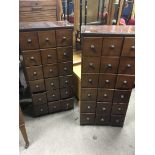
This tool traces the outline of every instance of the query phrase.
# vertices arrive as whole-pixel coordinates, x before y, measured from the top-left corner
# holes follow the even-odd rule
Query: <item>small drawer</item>
[[[124,43],[122,52],[122,56],[136,57],[135,56],[135,38],[133,37],[127,37],[124,39]]]
[[[66,87],[68,88],[64,88],[60,89],[61,97],[61,99],[69,98],[73,97],[73,88],[71,87]]]
[[[24,65],[27,67],[32,66],[42,65],[41,64],[41,59],[39,50],[34,50],[30,51],[31,50],[27,51],[24,51],[22,52]]]
[[[61,76],[65,75],[69,75],[73,74],[73,63],[71,62],[67,62],[63,63],[60,63],[59,66],[59,75]]]
[[[41,105],[33,106],[33,109],[35,116],[39,116],[44,115],[48,113],[48,108],[47,104],[45,104]]]
[[[134,82],[135,76],[130,76],[122,75],[118,75],[117,78],[117,80],[115,88],[118,89],[132,89],[134,85]]]
[[[108,102],[112,102],[113,98],[113,96],[114,90],[110,89],[98,88],[98,92],[97,101]]]
[[[19,35],[20,43],[20,48],[23,52],[23,50],[28,50],[39,49],[39,45],[37,36],[37,32],[33,32],[35,31],[31,32],[20,32],[20,37]]]
[[[96,107],[96,102],[94,101],[81,101],[80,105],[80,109],[81,113],[95,113]]]
[[[81,81],[81,87],[86,88],[97,88],[98,86],[98,80],[99,74],[82,74]]]
[[[97,114],[95,120],[95,124],[98,125],[109,125],[110,123],[110,115],[107,115]]]
[[[106,37],[108,38],[103,38],[103,42],[102,53],[103,56],[120,56],[122,47],[123,39],[124,38],[118,37]]]
[[[73,39],[72,34],[73,30],[71,29],[58,29],[60,30],[56,30],[56,34],[57,46],[72,46]]]
[[[28,80],[32,81],[31,80],[43,79],[43,75],[42,66],[35,66],[31,67],[26,67],[26,71],[28,79]]]
[[[55,31],[56,30],[49,30],[47,31],[40,31],[38,32],[39,42],[40,48],[45,48],[56,47]]]
[[[60,88],[64,88],[68,87],[73,86],[73,76],[71,75],[67,75],[69,76],[60,76],[59,79],[60,84]]]
[[[100,63],[100,57],[83,57],[82,64],[82,73],[99,73]]]
[[[135,73],[135,59],[131,57],[121,57],[120,60],[119,68],[118,73],[121,74],[129,74],[134,75]]]
[[[97,89],[95,88],[82,88],[81,91],[81,100],[84,101],[96,101],[97,95]]]
[[[96,37],[84,37],[83,39],[83,43],[82,52],[83,56],[99,56],[101,55],[102,43],[102,38]]]
[[[61,48],[63,47],[59,47],[57,48],[58,62],[74,61],[73,60],[73,49],[70,45],[70,47],[65,47]]]
[[[57,64],[52,64],[54,65],[47,65],[43,66],[44,78],[54,77],[58,76],[58,68]]]
[[[53,113],[56,112],[61,111],[60,102],[61,101],[55,101],[53,102],[48,102],[49,112],[49,113]]]
[[[111,126],[122,127],[123,127],[125,118],[125,115],[111,115],[111,119],[110,122]]]
[[[52,48],[54,49],[51,48],[49,49],[41,49],[42,64],[44,65],[49,64],[56,64],[57,62],[57,56],[56,49]]]
[[[82,113],[81,115],[80,113],[80,125],[94,125],[95,121],[95,114],[91,114],[87,113],[87,114]]]
[[[36,94],[32,94],[32,96],[33,104],[36,105],[47,104],[47,100],[46,93],[40,93]]]
[[[127,110],[128,104],[126,103],[113,103],[112,110],[112,114],[116,115],[115,114],[117,115],[118,114],[122,115],[121,114],[125,115]]]
[[[48,91],[47,92],[47,97],[48,101],[53,101],[60,100],[60,94],[59,89],[54,90]]]
[[[101,63],[100,72],[103,73],[117,73],[119,61],[119,58],[117,57],[102,57],[101,59]]]
[[[131,92],[132,91],[124,90],[115,90],[114,95],[113,102],[116,103],[128,103],[130,98]]]
[[[99,79],[99,87],[102,88],[114,89],[116,80],[116,75],[112,74],[100,74]]]
[[[69,98],[69,99],[62,100],[60,101],[61,109],[62,110],[68,110],[73,109],[74,105],[74,101],[73,98]]]
[[[54,78],[51,78],[45,79],[45,84],[47,92],[48,91],[55,89],[59,89],[59,81],[58,77]]]
[[[43,79],[39,79],[41,80],[29,81],[30,89],[30,90],[32,93],[45,91],[44,79],[43,81]]]
[[[112,105],[111,103],[97,102],[96,113],[97,114],[110,115],[111,111]]]

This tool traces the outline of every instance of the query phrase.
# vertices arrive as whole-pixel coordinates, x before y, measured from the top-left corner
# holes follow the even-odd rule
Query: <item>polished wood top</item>
[[[131,26],[131,25],[126,26],[118,25],[119,26],[113,25],[96,25],[98,26],[94,25],[84,25],[86,26],[82,26],[81,29],[81,34],[84,35],[104,35],[108,34],[109,36],[109,34],[116,35],[134,35],[135,33],[135,26]]]
[[[19,27],[20,31],[35,30],[49,29],[53,29],[66,28],[72,28],[73,30],[73,24],[72,24],[67,21],[59,21],[49,22],[46,21],[42,22],[21,22],[19,23]]]

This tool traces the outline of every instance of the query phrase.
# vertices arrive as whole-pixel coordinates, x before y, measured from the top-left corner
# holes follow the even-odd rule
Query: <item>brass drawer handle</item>
[[[48,36],[47,38],[44,39],[48,42],[49,40]]]
[[[65,51],[63,55],[66,56],[67,56],[67,53]]]
[[[91,109],[91,107],[89,106],[86,108]]]
[[[119,106],[118,110],[121,111],[122,110]]]
[[[39,85],[34,86],[37,88],[39,88]]]
[[[65,40],[66,40],[66,37],[64,35],[62,39]]]
[[[88,117],[85,119],[89,121],[91,119]]]
[[[110,83],[110,81],[109,80],[105,80],[106,83]]]
[[[33,75],[37,75],[37,72],[33,72]]]
[[[51,69],[49,69],[49,72],[52,73],[54,71]]]
[[[88,82],[91,83],[92,83],[92,79],[89,79]]]
[[[91,45],[90,47],[91,49],[95,49],[95,45]]]
[[[93,63],[89,63],[89,66],[92,67],[95,65]]]
[[[27,38],[27,42],[30,43],[33,41],[29,38],[28,40]]]
[[[29,58],[32,60],[34,60],[34,57],[32,56]]]
[[[104,97],[107,97],[109,95],[105,94],[104,93]]]
[[[38,101],[42,101],[41,97],[40,99],[39,97]]]
[[[105,121],[104,118],[101,118],[101,121],[104,122]]]
[[[101,109],[104,111],[107,109],[104,107]]]
[[[131,46],[131,49],[134,50],[135,48],[135,46]]]
[[[50,58],[51,58],[51,55],[49,53],[47,57]]]
[[[54,86],[54,85],[53,81],[50,85],[53,86]]]
[[[131,64],[129,64],[125,65],[129,68],[131,67]]]
[[[113,49],[115,48],[115,45],[113,45],[109,46]]]
[[[88,97],[92,97],[91,96],[90,92],[89,94],[87,94]]]
[[[124,79],[123,84],[127,84],[127,81],[125,80]]]
[[[121,99],[124,99],[124,95],[121,95]]]

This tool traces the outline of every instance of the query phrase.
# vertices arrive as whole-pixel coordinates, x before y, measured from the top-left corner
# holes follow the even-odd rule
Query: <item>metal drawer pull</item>
[[[127,67],[130,68],[131,66],[131,64],[127,64]]]
[[[93,63],[89,63],[89,66],[92,67],[95,65]]]
[[[95,48],[95,45],[91,45],[90,48],[93,49]]]
[[[107,97],[109,95],[105,94],[104,93],[104,97]]]
[[[43,109],[41,107],[40,111],[43,112]]]
[[[32,56],[29,58],[32,60],[34,60],[34,57]]]
[[[136,46],[131,46],[131,50],[132,48],[134,51],[135,47]]]
[[[51,57],[50,53],[47,57],[50,58],[51,58]]]
[[[118,110],[121,111],[122,110],[119,106]]]
[[[88,82],[91,83],[92,83],[92,79],[89,79]]]
[[[68,80],[66,80],[65,83],[68,84]]]
[[[67,56],[67,53],[65,51],[63,55],[66,56]]]
[[[37,72],[33,72],[33,75],[37,75]]]
[[[50,68],[49,72],[53,72],[52,68],[51,70]]]
[[[89,106],[86,108],[90,109],[92,107]]]
[[[69,108],[69,104],[68,103],[66,104],[67,108]]]
[[[101,121],[104,122],[104,118],[101,118]]]
[[[48,36],[47,38],[44,39],[48,42],[49,40]]]
[[[125,84],[127,84],[127,81],[125,80],[122,82]]]
[[[55,94],[53,94],[52,97],[55,97]]]
[[[91,97],[91,96],[90,92],[87,96],[90,97]]]
[[[89,121],[91,119],[88,117],[85,119]]]
[[[107,64],[107,65],[110,69],[112,66],[112,64]]]
[[[113,45],[109,46],[113,49],[115,48],[115,45]]]
[[[34,86],[37,88],[39,88],[39,85]]]
[[[104,107],[101,109],[104,111],[107,109]]]
[[[68,91],[65,91],[65,94],[68,95]]]
[[[27,39],[27,42],[30,43],[33,41],[31,39]]]
[[[55,110],[56,108],[56,106],[52,106],[54,107]]]
[[[114,122],[119,123],[121,121],[118,119]]]
[[[106,83],[110,83],[110,81],[109,80],[105,80]]]
[[[66,39],[65,35],[62,39],[65,40],[66,40]]]
[[[124,95],[121,95],[121,99],[124,99]]]
[[[67,67],[64,67],[64,71],[67,71]]]
[[[41,97],[40,99],[39,97],[38,101],[42,101]]]
[[[54,86],[54,85],[53,81],[50,85],[53,86]]]

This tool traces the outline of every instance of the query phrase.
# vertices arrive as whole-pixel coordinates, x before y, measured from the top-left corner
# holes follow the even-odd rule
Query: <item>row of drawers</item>
[[[46,104],[37,105],[33,106],[33,108],[35,116],[38,116],[49,113],[56,113],[54,112],[69,110],[73,108],[73,98],[68,98],[70,99],[58,100],[60,101],[49,102]]]
[[[72,46],[72,29],[60,29],[58,30],[49,30],[41,31],[35,32],[37,31],[29,32],[20,32],[20,48],[22,51],[27,50],[39,49],[50,48],[58,46]]]
[[[123,37],[103,37],[105,38],[99,37],[84,37],[83,40],[83,45],[82,50],[83,56],[117,56],[125,56],[134,57],[135,55],[135,41],[134,37],[126,37],[124,40]]]
[[[71,75],[73,72],[73,62],[66,62],[64,63],[52,64],[36,66],[28,67],[25,68],[28,80],[30,81],[35,80],[46,78],[49,78],[59,76]]]
[[[70,46],[71,47],[66,47],[52,48],[37,50],[30,50],[22,52],[24,64],[26,67],[42,65],[43,63],[43,65],[50,64],[56,64],[57,62],[62,63],[60,62],[72,61],[73,57],[72,47]]]
[[[88,114],[82,113],[80,115],[80,124],[83,125],[106,125],[117,126],[122,127],[124,123],[125,117],[125,115],[109,115],[95,114],[97,115],[90,113],[86,113]]]
[[[83,57],[82,64],[82,73],[103,73],[124,74],[131,74],[131,75],[135,74],[135,59],[132,57],[108,57],[102,56],[101,58],[99,57]]]
[[[82,88],[98,88],[98,87],[100,88],[115,89],[113,88],[118,89],[125,89],[129,90],[133,88],[134,84],[134,80],[135,76],[131,75],[123,75],[107,74],[95,74],[91,73],[93,74],[82,74],[81,85]]]

